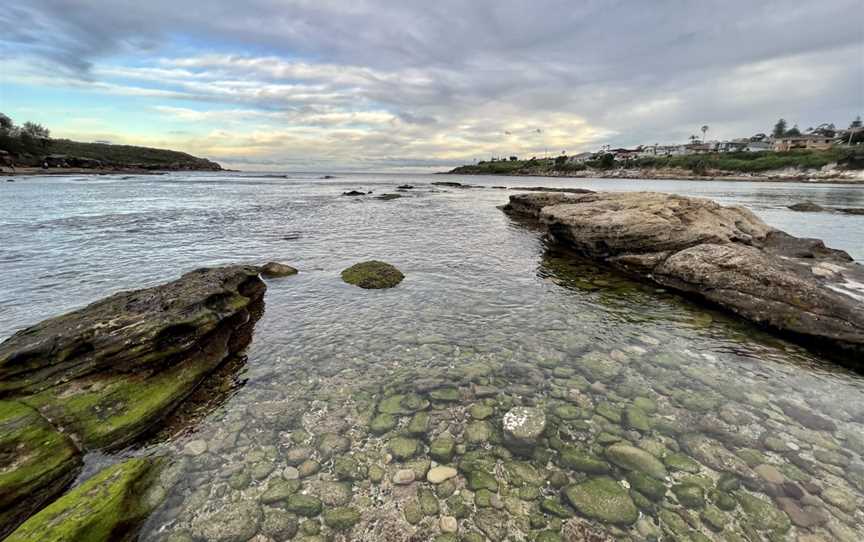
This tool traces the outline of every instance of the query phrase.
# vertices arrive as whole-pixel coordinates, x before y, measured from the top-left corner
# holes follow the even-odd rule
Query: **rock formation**
[[[42,322],[17,333],[0,344],[0,539],[29,515],[62,492],[80,469],[82,455],[89,451],[124,446],[150,429],[191,393],[206,376],[249,344],[253,325],[262,312],[265,287],[256,266],[233,266],[192,271],[172,282],[151,288],[119,293],[80,309]]]
[[[397,285],[403,280],[404,276],[397,268],[387,263],[373,260],[356,264],[342,271],[341,276],[344,282],[366,289],[376,289],[389,288]]]
[[[844,252],[826,247],[822,241],[795,237],[767,225],[746,208],[724,207],[710,200],[650,192],[598,193],[580,195],[556,193],[522,194],[511,196],[505,211],[537,218],[546,225],[552,237],[584,255],[676,290],[702,298],[764,326],[856,352],[864,350],[864,270]]]

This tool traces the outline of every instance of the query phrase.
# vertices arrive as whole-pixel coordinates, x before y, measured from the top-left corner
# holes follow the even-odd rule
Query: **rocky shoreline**
[[[546,226],[551,237],[583,255],[671,289],[703,299],[763,326],[857,354],[864,351],[864,270],[843,251],[828,248],[819,240],[798,238],[770,227],[743,207],[724,207],[705,199],[646,192],[569,194],[540,192],[510,196],[505,212],[537,219]],[[859,360],[855,365],[857,369],[864,369]]]
[[[121,448],[137,440],[181,403],[207,376],[246,347],[263,308],[264,283],[259,276],[259,268],[250,265],[195,270],[170,283],[146,289],[119,293],[85,307],[20,331],[0,344],[0,538],[7,535],[36,511],[59,496],[81,471],[84,453]],[[109,492],[125,492],[144,475],[151,478],[151,461],[115,473],[123,482],[117,488],[115,477],[105,483]],[[79,519],[86,515],[85,524],[115,521],[101,516],[67,495],[51,507],[70,499],[58,514]],[[40,532],[38,521],[53,522],[51,513],[36,515],[21,526],[22,532]],[[29,539],[16,531],[11,540]],[[122,513],[129,513],[131,505],[122,507]]]

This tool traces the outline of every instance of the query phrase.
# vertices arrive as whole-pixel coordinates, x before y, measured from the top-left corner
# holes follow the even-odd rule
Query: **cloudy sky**
[[[443,0],[204,0],[6,0],[0,14],[0,109],[19,123],[29,119],[47,125],[57,137],[177,148],[238,168],[303,170],[443,167],[504,154],[532,155],[590,150],[609,143],[613,146],[681,142],[707,123],[710,138],[738,137],[768,131],[779,116],[804,128],[828,121],[844,126],[864,110],[864,11],[860,0],[711,1]]]

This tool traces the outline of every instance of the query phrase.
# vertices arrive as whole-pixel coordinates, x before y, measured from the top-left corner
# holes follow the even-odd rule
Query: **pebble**
[[[439,466],[429,470],[427,474],[427,480],[433,484],[439,484],[456,476],[457,474],[457,470],[451,467]]]
[[[771,465],[765,464],[760,464],[753,469],[760,477],[769,482],[775,484],[780,484],[785,481],[785,477],[778,469]]]
[[[410,469],[399,469],[394,475],[392,479],[393,483],[397,485],[409,485],[415,481],[415,474],[414,470]]]
[[[198,456],[206,452],[208,448],[206,441],[202,440],[194,440],[187,443],[184,448],[184,454],[190,456]]]
[[[282,475],[285,480],[297,480],[300,476],[299,470],[296,467],[288,466],[282,471]]]
[[[452,516],[441,516],[440,521],[440,530],[445,533],[456,533],[458,530],[458,522],[456,518]]]

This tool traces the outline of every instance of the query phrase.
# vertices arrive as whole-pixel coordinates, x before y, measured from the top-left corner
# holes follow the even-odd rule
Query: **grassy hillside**
[[[140,167],[148,169],[217,170],[222,169],[217,163],[182,152],[162,149],[124,145],[116,145],[100,143],[83,143],[65,139],[31,140],[24,138],[0,137],[0,148],[13,154],[16,165],[23,166],[38,166],[42,164],[46,155],[64,155],[71,158],[97,160],[105,167]]]
[[[756,173],[786,168],[817,169],[834,162],[847,169],[864,169],[864,148],[835,148],[825,151],[794,151],[782,153],[763,152],[714,153],[684,156],[653,158],[644,158],[623,162],[614,162],[609,158],[590,161],[583,164],[570,163],[560,158],[552,159],[481,162],[477,164],[461,166],[450,172],[460,174],[521,175],[567,174],[590,169],[600,171],[624,168],[645,169],[685,169],[697,174],[710,172],[747,173]]]

